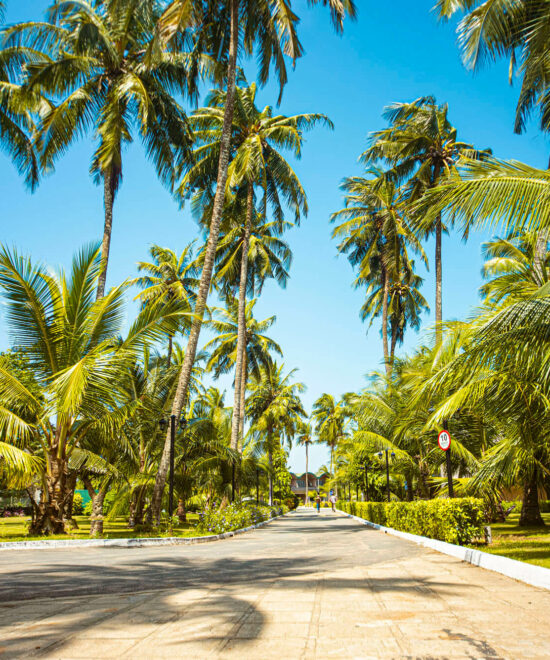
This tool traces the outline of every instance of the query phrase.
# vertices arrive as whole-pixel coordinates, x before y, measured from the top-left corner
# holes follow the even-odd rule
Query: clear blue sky
[[[325,112],[335,123],[334,133],[320,128],[307,136],[302,159],[295,166],[308,194],[310,212],[302,227],[287,236],[295,255],[287,290],[268,284],[256,309],[260,319],[276,313],[277,322],[271,334],[283,347],[287,368],[298,367],[298,376],[308,387],[304,400],[307,410],[323,391],[337,395],[364,387],[366,373],[380,367],[381,350],[378,325],[367,333],[358,316],[363,293],[351,289],[352,271],[344,257],[337,257],[335,244],[330,237],[329,215],[342,205],[339,185],[343,177],[360,173],[357,158],[364,149],[368,133],[384,125],[380,115],[385,104],[431,94],[450,105],[450,119],[459,130],[460,138],[481,147],[490,147],[499,158],[514,158],[542,168],[547,166],[549,147],[534,127],[524,136],[513,135],[512,126],[517,89],[508,87],[505,62],[474,75],[462,68],[456,44],[454,24],[440,25],[431,11],[433,0],[358,1],[359,22],[347,25],[343,39],[333,35],[326,11],[307,9],[305,0],[295,0],[294,7],[301,19],[300,34],[306,53],[290,76],[280,110],[284,115],[305,112]],[[98,240],[102,232],[103,212],[101,190],[93,184],[88,173],[92,145],[84,140],[71,149],[33,195],[27,192],[7,158],[0,153],[1,241],[53,266],[68,265],[74,251],[85,242]],[[135,263],[147,257],[148,246],[154,242],[180,251],[198,233],[188,211],[181,211],[158,181],[139,144],[129,148],[124,157],[124,182],[116,201],[108,283],[114,284],[135,273]],[[480,244],[487,237],[473,234],[465,246],[454,233],[444,239],[444,318],[463,318],[477,304],[481,265]],[[41,0],[8,0],[8,21],[40,19],[48,2]],[[324,448],[313,448],[309,468],[316,470],[328,459]],[[270,85],[259,93],[260,104],[274,104],[278,94]],[[431,305],[434,297],[433,273],[427,273],[423,292]],[[291,451],[291,469],[304,470],[303,450]],[[7,347],[8,340],[0,309],[0,347]],[[410,350],[420,339],[411,332],[403,349]],[[433,244],[425,246],[432,261]],[[227,402],[232,402],[232,393],[228,391]],[[425,327],[432,321],[427,315]]]

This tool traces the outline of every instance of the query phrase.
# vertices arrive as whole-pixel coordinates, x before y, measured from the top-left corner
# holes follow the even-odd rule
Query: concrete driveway
[[[325,511],[320,515],[301,510],[254,532],[211,544],[128,549],[106,548],[0,551],[0,657],[111,658],[286,658],[550,658],[550,594],[363,526],[350,519]]]

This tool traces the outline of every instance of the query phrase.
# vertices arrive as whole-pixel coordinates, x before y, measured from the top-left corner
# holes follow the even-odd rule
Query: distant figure
[[[335,503],[336,505],[336,497],[333,493],[330,497],[330,501],[333,513],[334,512],[336,512]]]
[[[319,514],[320,513],[321,499],[319,492],[317,492],[315,500],[316,504],[317,513]]]

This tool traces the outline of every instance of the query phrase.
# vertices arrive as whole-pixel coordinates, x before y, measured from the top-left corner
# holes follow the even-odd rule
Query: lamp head
[[[159,421],[159,426],[161,430],[161,431],[165,431],[167,427],[168,423],[166,419],[165,418],[161,418]]]

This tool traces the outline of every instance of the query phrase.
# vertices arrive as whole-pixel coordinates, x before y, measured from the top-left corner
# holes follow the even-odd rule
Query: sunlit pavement
[[[128,549],[33,550],[0,552],[0,657],[107,658],[200,658],[205,657],[286,658],[550,658],[550,593],[520,583],[368,528],[337,514],[301,510],[253,532],[224,541],[202,545]]]

